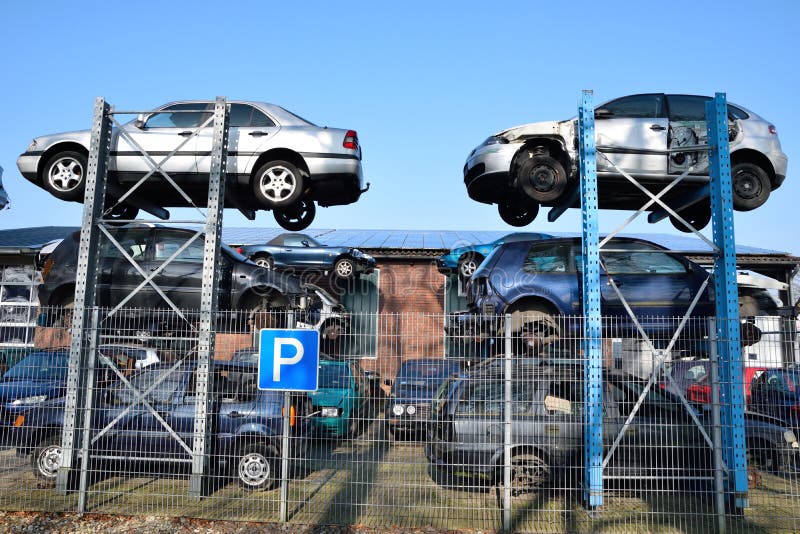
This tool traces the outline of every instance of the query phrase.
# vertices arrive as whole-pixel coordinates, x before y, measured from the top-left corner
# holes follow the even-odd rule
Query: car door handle
[[[253,131],[255,132],[250,132],[249,135],[255,137],[259,137],[268,135],[268,132],[258,131]]]
[[[654,131],[663,131],[667,128],[658,124],[654,124],[652,125],[651,125],[650,129]]]
[[[229,413],[228,416],[232,418],[240,418],[245,416],[245,414],[237,411],[233,411]]]
[[[194,134],[193,133],[192,131],[183,131],[177,134],[180,136],[187,137],[189,137]]]
[[[609,279],[606,283],[607,286],[611,286],[613,282],[613,284],[618,287],[620,287],[624,284],[622,282],[617,280],[613,280]]]

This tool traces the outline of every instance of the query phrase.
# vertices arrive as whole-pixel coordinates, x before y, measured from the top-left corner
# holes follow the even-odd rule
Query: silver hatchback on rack
[[[228,207],[274,210],[277,222],[287,229],[299,230],[308,226],[314,218],[316,201],[321,207],[354,203],[366,189],[361,164],[362,153],[356,130],[320,127],[276,105],[249,101],[230,101],[227,169],[229,189]],[[191,203],[157,174],[148,180],[138,190],[143,197],[157,198],[160,206],[204,205],[207,200],[207,181],[211,165],[214,103],[209,101],[180,101],[164,105],[113,130],[109,163],[109,176],[126,189],[150,172],[152,167],[139,151],[140,146],[157,162],[163,162],[162,168],[190,197]],[[63,200],[82,201],[91,131],[84,130],[37,137],[17,160],[20,172],[27,179]],[[135,217],[134,207],[122,203],[115,214],[124,219]]]

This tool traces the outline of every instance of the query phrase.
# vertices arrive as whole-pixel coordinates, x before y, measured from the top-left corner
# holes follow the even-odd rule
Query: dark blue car
[[[788,369],[767,369],[753,381],[750,391],[750,410],[767,414],[780,419],[797,432],[800,432],[800,369],[796,368]]]
[[[38,406],[52,399],[62,397],[65,393],[68,364],[68,352],[63,349],[58,350],[40,350],[33,352],[10,369],[4,374],[0,383],[0,431],[4,442],[8,439],[11,427],[17,422],[19,416]]]
[[[495,335],[506,314],[512,314],[512,332],[520,332],[523,340],[534,345],[565,337],[580,337],[581,322],[562,318],[582,315],[581,264],[581,238],[560,238],[551,240],[507,243],[497,248],[474,274],[467,287],[468,311],[457,314],[448,328],[452,333],[470,336]],[[634,332],[636,328],[625,308],[626,302],[647,334],[667,341],[708,276],[708,271],[684,257],[648,241],[628,238],[617,238],[610,241],[600,259],[605,267],[600,276],[602,315],[614,318],[614,327],[618,336],[623,332]],[[715,314],[712,291],[710,282],[692,312],[693,317],[707,317]],[[692,334],[700,339],[704,333],[695,329]],[[624,301],[612,285],[612,279]]]
[[[423,431],[430,416],[431,404],[439,388],[449,376],[461,372],[461,366],[458,361],[426,358],[422,359],[407,360],[402,363],[394,381],[391,395],[387,403],[385,416],[387,428],[390,435],[396,435],[402,433]]]
[[[493,250],[503,244],[518,241],[529,241],[553,238],[550,234],[517,232],[508,234],[490,243],[456,247],[452,249],[447,253],[437,258],[437,269],[443,274],[457,273],[463,279],[469,279],[484,260]]]
[[[260,266],[270,269],[290,269],[296,272],[311,271],[331,271],[337,278],[350,279],[362,273],[367,274],[373,271],[375,266],[375,261],[373,257],[364,253],[360,249],[344,246],[327,246],[322,244],[306,234],[294,233],[285,233],[275,237],[265,244],[244,246],[237,248],[238,252],[253,261]]]
[[[191,465],[196,401],[196,364],[186,361],[159,363],[136,372],[128,378],[132,388],[120,381],[96,391],[91,423],[93,460],[117,462],[121,459],[152,463],[173,472]],[[241,486],[249,490],[271,489],[280,478],[280,454],[283,423],[283,392],[261,391],[256,388],[257,366],[247,363],[215,362],[211,411],[216,419],[211,424],[211,445],[213,468],[237,478]],[[64,420],[64,398],[44,403],[26,413],[13,429],[18,453],[30,456],[34,474],[47,482],[55,479],[62,456],[61,432]],[[307,417],[309,404],[307,396],[293,396],[290,414],[290,458],[299,459],[304,456],[310,424]],[[148,392],[145,398],[150,407],[140,400],[139,392]],[[237,380],[228,379],[237,372]]]

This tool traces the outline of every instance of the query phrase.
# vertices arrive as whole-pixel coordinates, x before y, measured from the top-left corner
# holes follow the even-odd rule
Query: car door
[[[249,104],[233,102],[230,106],[229,119],[227,171],[229,175],[242,175],[251,173],[250,166],[260,154],[268,150],[274,143],[273,139],[281,127],[270,117],[259,109]],[[197,153],[196,160],[198,172],[202,174],[210,173],[211,155],[213,140],[213,124],[212,127],[203,129],[198,137],[196,148]]]
[[[706,144],[707,138],[707,131],[705,119],[705,105],[707,101],[712,100],[708,97],[687,95],[667,95],[667,102],[669,121],[669,131],[668,142],[670,148],[702,144]],[[702,171],[706,164],[709,152],[702,150],[697,152],[675,153],[670,155],[668,159],[668,173],[673,174],[680,174],[694,164],[696,169]]]
[[[100,253],[101,259],[99,268],[98,301],[101,305],[115,306],[128,296],[144,279],[137,269],[111,241],[104,237],[101,242]],[[128,256],[133,259],[146,273],[149,265],[152,232],[152,228],[122,228],[114,230],[111,234]],[[126,303],[125,307],[139,307],[148,305],[152,298],[152,288],[147,285],[134,294]]]
[[[498,268],[492,269],[490,277],[493,286],[499,291],[506,293],[506,300],[513,301],[527,297],[542,297],[553,303],[559,313],[566,315],[580,314],[581,307],[578,283],[578,274],[572,254],[570,242],[551,242],[543,241],[529,245],[525,243],[515,243],[505,246],[511,248],[528,249],[522,253],[521,268],[506,269]],[[515,255],[504,256],[504,260]]]
[[[176,149],[178,151],[164,162],[161,168],[173,178],[178,179],[197,173],[195,153],[197,145],[197,137],[192,136],[195,130],[212,115],[205,111],[209,105],[205,103],[181,103],[171,105],[155,113],[145,116],[143,125],[137,126],[134,121],[123,126],[124,131],[158,164]],[[119,134],[116,151],[111,152],[110,165],[112,170],[122,173],[133,173],[138,176],[150,171],[152,167],[142,156],[137,147]],[[211,125],[202,131],[212,129]],[[164,182],[165,187],[170,187]]]
[[[596,116],[595,127],[598,151],[603,153],[623,171],[635,174],[665,174],[667,170],[667,157],[664,152],[667,148],[668,128],[668,121],[665,110],[663,94],[644,94],[623,97],[601,105],[595,111]],[[597,156],[597,172],[615,173],[619,172],[602,156]]]
[[[701,285],[702,281],[684,260],[648,243],[612,240],[606,248],[612,252],[601,252],[601,261],[604,267],[601,271],[601,304],[605,315],[627,317],[628,314],[619,295],[622,295],[637,317],[683,317]],[[619,294],[614,289],[609,278],[616,284]]]
[[[200,235],[176,257],[160,270],[153,280],[173,303],[180,308],[199,308],[202,283],[202,275],[204,248],[204,238]],[[149,271],[154,271],[158,269],[181,247],[185,245],[187,241],[193,234],[188,232],[166,228],[157,228],[154,234],[152,260],[149,265]],[[154,307],[166,307],[166,303],[160,295],[151,292],[152,301],[150,305]]]
[[[283,239],[283,244],[281,260],[286,266],[305,267],[313,264],[313,260],[315,253],[307,237],[301,234],[288,234]]]

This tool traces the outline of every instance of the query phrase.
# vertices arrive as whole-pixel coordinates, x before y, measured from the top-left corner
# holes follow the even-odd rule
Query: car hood
[[[343,406],[345,399],[353,393],[348,389],[320,389],[309,394],[313,406],[322,407],[339,407]]]
[[[65,383],[61,381],[45,380],[13,380],[0,382],[0,403],[6,404],[18,399],[34,396],[47,395],[49,398],[61,396],[65,387]]]
[[[510,141],[533,136],[550,136],[559,135],[561,125],[571,121],[545,121],[526,124],[510,128],[494,134],[495,137],[500,137]]]
[[[485,244],[479,244],[481,245],[476,245],[460,247],[451,249],[447,255],[460,256],[466,253],[473,252],[478,252],[485,256],[495,248],[495,245]]]

